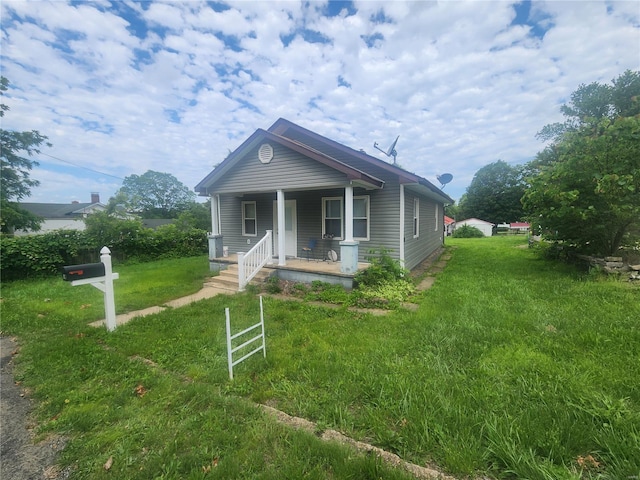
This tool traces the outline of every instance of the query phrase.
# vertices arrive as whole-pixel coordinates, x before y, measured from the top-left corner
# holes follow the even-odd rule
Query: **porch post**
[[[209,258],[211,259],[223,257],[223,238],[220,232],[219,211],[219,199],[218,195],[213,194],[210,196],[211,210],[211,220],[212,228],[211,233],[208,237],[209,249]]]
[[[278,223],[277,229],[278,233],[278,244],[277,248],[278,252],[278,265],[283,266],[286,264],[285,255],[285,233],[286,235],[285,226],[285,198],[283,190],[277,190],[277,201]]]
[[[354,274],[357,272],[358,256],[358,242],[353,239],[353,187],[349,185],[345,187],[345,233],[344,240],[340,242],[341,273]]]
[[[218,214],[219,210],[219,199],[218,195],[210,195],[211,208],[212,234],[214,236],[220,235],[220,231],[219,216]]]

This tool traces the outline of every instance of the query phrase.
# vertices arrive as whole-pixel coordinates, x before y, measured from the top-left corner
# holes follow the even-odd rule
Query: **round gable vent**
[[[273,156],[273,149],[271,145],[267,143],[261,145],[258,151],[258,157],[261,163],[266,164],[270,162],[272,160]]]

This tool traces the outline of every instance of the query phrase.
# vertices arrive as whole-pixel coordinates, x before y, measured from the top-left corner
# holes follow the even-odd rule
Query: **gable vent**
[[[273,156],[273,149],[271,145],[267,143],[261,145],[258,151],[258,157],[261,163],[266,164],[270,162],[272,160]]]

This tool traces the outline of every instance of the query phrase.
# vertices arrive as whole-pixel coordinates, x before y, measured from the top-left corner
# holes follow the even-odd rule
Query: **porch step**
[[[209,281],[204,284],[204,286],[213,287],[231,291],[238,291],[239,285],[238,264],[230,264],[226,270],[221,270],[217,276],[211,277]],[[257,285],[263,283],[271,274],[274,270],[265,267],[261,269],[251,281],[250,284]]]

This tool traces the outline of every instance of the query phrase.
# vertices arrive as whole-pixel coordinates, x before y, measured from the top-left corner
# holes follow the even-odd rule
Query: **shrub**
[[[408,278],[408,271],[401,266],[400,263],[389,255],[390,250],[381,247],[377,252],[375,250],[369,251],[370,255],[375,255],[370,257],[370,266],[366,269],[358,272],[354,277],[354,287],[359,288],[362,286],[374,286]]]
[[[468,225],[464,225],[455,229],[452,236],[455,238],[480,238],[484,237],[483,232],[479,229],[475,227]]]

